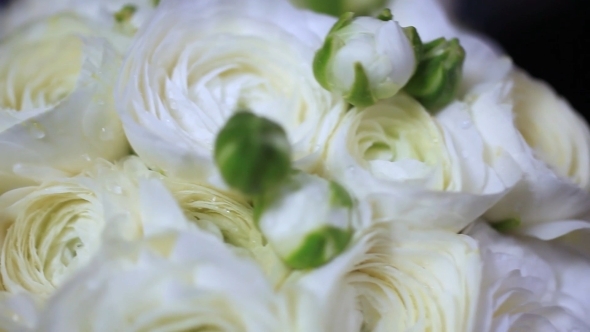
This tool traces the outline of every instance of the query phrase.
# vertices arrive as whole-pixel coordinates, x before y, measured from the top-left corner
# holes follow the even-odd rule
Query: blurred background
[[[590,22],[587,17],[590,13],[590,0],[441,0],[456,19],[472,29],[487,35],[496,41],[513,59],[515,63],[536,77],[547,81],[581,113],[590,120],[590,92],[588,88],[590,80]],[[10,0],[0,0],[0,5],[6,5]]]

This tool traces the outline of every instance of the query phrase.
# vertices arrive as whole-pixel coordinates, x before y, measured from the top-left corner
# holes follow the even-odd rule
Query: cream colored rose
[[[198,225],[202,229],[214,235],[229,245],[238,254],[254,259],[264,271],[270,280],[277,283],[283,280],[289,271],[269,244],[265,240],[263,236],[254,223],[252,206],[241,196],[228,192],[223,192],[206,185],[181,181],[173,178],[162,177],[163,182],[170,191],[188,219]]]
[[[37,325],[47,331],[173,331],[186,330],[261,331],[355,331],[351,329],[335,330],[327,328],[334,321],[332,316],[324,315],[327,309],[318,305],[318,296],[303,289],[295,290],[275,291],[260,269],[250,261],[241,259],[214,237],[201,231],[163,233],[139,242],[120,244],[113,243],[91,264],[68,283],[50,300]],[[169,209],[161,206],[162,212]]]
[[[277,122],[285,129],[294,152],[293,157],[304,168],[312,168],[320,153],[320,149],[345,107],[345,103],[320,87],[313,75],[311,67],[314,54],[334,20],[326,17],[295,9],[285,0],[269,1],[257,0],[233,1],[184,1],[173,0],[163,2],[159,5],[153,18],[136,37],[123,67],[118,92],[118,104],[127,136],[138,155],[150,165],[169,174],[187,179],[208,179],[215,171],[212,156],[213,145],[218,132],[232,114],[238,110],[246,109]]]
[[[440,231],[415,231],[389,226],[381,230],[380,237],[347,277],[347,282],[356,289],[358,306],[363,316],[363,330],[370,331],[471,331],[474,327],[474,315],[477,304],[481,274],[481,262],[476,242],[467,236]]]
[[[157,0],[87,0],[83,1],[75,0],[55,0],[50,2],[42,0],[20,0],[11,3],[0,15],[0,37],[9,33],[25,25],[52,15],[63,13],[74,13],[99,24],[103,27],[112,30],[113,33],[118,32],[124,34],[134,33],[149,17],[159,1]],[[128,39],[119,36],[122,41]]]
[[[590,283],[587,278],[590,268],[588,259],[573,252],[561,245],[524,237],[514,238],[499,234],[483,222],[477,222],[467,233],[480,243],[484,266],[481,287],[481,294],[476,317],[476,324],[481,332],[536,331],[590,331],[590,325],[587,318],[590,313]]]
[[[525,176],[517,184],[514,189],[486,214],[486,218],[494,222],[514,218],[521,221],[521,227],[514,230],[544,239],[553,239],[577,229],[590,227],[590,136],[590,130],[585,122],[565,101],[560,98],[546,85],[533,79],[521,72],[515,70],[509,79],[484,92],[470,96],[472,106],[471,110],[475,125],[481,133],[486,145],[488,159],[493,160],[499,154],[509,154],[518,165]]]
[[[456,233],[482,214],[502,197],[520,176],[519,169],[508,162],[501,167],[486,160],[483,140],[472,123],[467,104],[457,102],[442,110],[435,119],[415,100],[405,94],[401,94],[366,109],[353,109],[346,114],[328,143],[325,163],[327,176],[341,183],[353,194],[362,200],[367,200],[373,204],[376,219],[384,219],[407,223],[414,227],[443,228]]]
[[[128,153],[128,145],[113,105],[112,90],[119,63],[119,57],[113,48],[91,24],[72,14],[61,14],[29,25],[0,41],[0,101],[0,155],[0,192],[32,183],[19,172],[22,167],[35,166],[46,166],[56,168],[64,172],[74,174],[91,164],[93,158],[115,159]]]

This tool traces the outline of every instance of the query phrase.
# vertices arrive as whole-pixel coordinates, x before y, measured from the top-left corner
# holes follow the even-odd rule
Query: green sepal
[[[419,64],[419,63],[423,56],[423,44],[421,38],[418,33],[416,28],[412,26],[408,26],[410,27],[404,27],[403,29],[404,33],[410,42],[412,46],[417,64]]]
[[[385,8],[377,15],[377,19],[381,20],[382,21],[389,21],[393,20],[393,15],[390,9],[389,8]]]
[[[512,231],[516,229],[521,225],[521,221],[520,218],[516,217],[515,218],[511,218],[498,222],[491,223],[491,227],[495,229],[497,231],[503,233],[507,233]]]
[[[130,4],[125,4],[118,12],[114,13],[114,18],[116,22],[121,23],[129,22],[137,10],[137,6]]]
[[[352,230],[349,229],[345,230],[331,226],[327,226],[307,235],[299,249],[283,261],[289,266],[294,269],[312,269],[323,265],[327,263],[345,250],[352,237]]]
[[[288,176],[291,169],[290,152],[290,146],[285,132],[281,126],[264,117],[260,117],[249,112],[238,112],[229,119],[216,138],[214,152],[215,161],[225,182],[231,187],[247,195],[257,195],[278,188]]]
[[[363,66],[360,62],[356,62],[354,67],[355,71],[355,77],[354,82],[349,93],[344,96],[345,100],[351,104],[357,107],[367,107],[372,105],[376,103],[377,99],[373,94],[368,76],[367,76]]]
[[[321,48],[315,54],[312,67],[314,75],[319,84],[328,91],[332,91],[332,86],[328,78],[329,74],[330,63],[334,55],[344,44],[335,34],[335,32],[351,24],[353,20],[354,14],[352,13],[345,13],[340,18],[332,27],[325,39],[325,40]]]
[[[353,208],[353,200],[349,193],[348,193],[346,189],[336,182],[331,181],[329,182],[330,188],[330,202],[333,207],[340,207]]]
[[[452,102],[456,95],[461,81],[463,66],[465,58],[465,52],[456,38],[449,41],[443,38],[440,38],[423,45],[422,50],[422,56],[415,72],[413,76],[405,87],[405,91],[417,99],[427,109],[432,113],[435,113],[442,108]]]

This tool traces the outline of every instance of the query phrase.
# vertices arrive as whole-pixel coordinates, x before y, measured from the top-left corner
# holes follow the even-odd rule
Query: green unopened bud
[[[129,22],[137,10],[137,7],[133,5],[129,4],[127,4],[122,7],[119,11],[114,14],[115,21],[119,23],[124,23]]]
[[[499,222],[495,222],[491,224],[492,227],[499,232],[503,233],[507,233],[512,231],[519,227],[521,225],[521,221],[520,218],[510,218]]]
[[[393,20],[393,15],[390,9],[388,8],[384,9],[377,15],[377,17],[378,19],[384,21],[389,21]]]
[[[453,39],[449,41],[443,38],[439,38],[422,46],[422,56],[417,69],[414,75],[406,86],[405,90],[423,104],[429,111],[437,111],[450,103],[455,97],[461,81],[465,52],[457,39]]]
[[[286,179],[291,169],[290,156],[290,146],[284,130],[277,124],[267,119],[248,112],[238,112],[232,116],[218,134],[215,144],[214,157],[221,174],[228,185],[248,195],[257,195],[281,185],[282,181]]]
[[[332,28],[327,36],[323,45],[316,54],[313,64],[314,75],[319,83],[327,90],[341,94],[348,102],[358,107],[364,107],[371,106],[379,100],[392,97],[408,82],[416,68],[417,63],[412,43],[402,28],[394,21],[385,19],[391,17],[390,12],[385,11],[380,19],[369,17],[360,17],[354,18],[352,13],[344,14]],[[380,41],[384,38],[388,38],[387,44]]]
[[[297,269],[306,269],[318,267],[328,262],[345,250],[352,237],[352,225],[354,214],[354,207],[353,200],[343,187],[337,184],[309,174],[299,172],[292,175],[289,180],[277,191],[270,195],[264,195],[255,201],[255,210],[257,225],[278,254],[289,267]]]

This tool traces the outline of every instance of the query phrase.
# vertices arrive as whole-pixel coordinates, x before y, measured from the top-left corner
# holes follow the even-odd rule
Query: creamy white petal
[[[471,109],[474,124],[478,129],[485,141],[488,159],[493,160],[508,153],[523,172],[523,179],[517,183],[514,189],[486,214],[486,218],[496,222],[511,218],[519,218],[523,224],[517,231],[544,239],[551,239],[581,228],[588,228],[590,224],[590,194],[587,187],[587,175],[590,167],[586,161],[590,156],[590,136],[587,125],[578,115],[545,86],[515,72],[516,80],[510,80],[496,85],[488,91],[472,96]],[[547,100],[541,104],[536,103],[543,100]]]
[[[73,175],[91,164],[92,159],[98,158],[115,159],[128,153],[128,144],[113,105],[112,90],[120,59],[116,52],[105,39],[95,37],[91,26],[75,16],[65,14],[52,17],[21,30],[0,42],[0,74],[8,79],[0,83],[0,152],[3,156],[0,160],[0,193],[32,182],[19,174],[19,169],[34,166],[49,166]]]
[[[285,129],[294,151],[293,159],[312,168],[319,156],[319,151],[345,107],[342,101],[321,88],[312,75],[311,66],[313,56],[329,26],[325,22],[335,22],[326,17],[295,9],[284,0],[269,2],[259,0],[237,1],[179,1],[171,0],[160,3],[153,18],[137,35],[123,68],[118,91],[118,105],[129,140],[137,153],[150,165],[174,176],[207,179],[215,175],[212,159],[212,150],[216,135],[230,115],[240,108],[246,108],[277,122]]]
[[[484,328],[480,331],[523,331],[527,328],[532,331],[585,331],[590,329],[587,318],[590,313],[590,285],[586,277],[590,271],[590,260],[556,243],[546,242],[531,238],[513,238],[497,233],[483,222],[478,222],[467,233],[479,241],[484,265],[481,294],[477,315],[477,326]]]
[[[205,233],[190,232],[188,233],[161,235],[141,243],[127,245],[102,255],[90,266],[79,274],[59,291],[49,302],[39,324],[47,331],[115,331],[119,330],[132,331],[154,330],[171,331],[207,328],[228,331],[276,331],[277,320],[272,311],[274,298],[272,289],[256,266],[233,255],[220,241]]]
[[[367,200],[372,203],[376,219],[384,219],[407,223],[415,227],[427,228],[436,227],[458,232],[496,203],[520,177],[520,169],[508,158],[488,163],[485,154],[485,145],[477,130],[472,124],[467,105],[457,102],[449,106],[433,119],[418,102],[402,94],[366,109],[349,111],[339,124],[329,143],[326,158],[326,175],[341,183],[361,200]]]
[[[471,331],[474,326],[474,315],[477,304],[481,277],[481,262],[476,242],[467,236],[441,231],[417,231],[385,224],[376,226],[382,227],[378,241],[373,244],[362,260],[347,277],[347,282],[356,289],[358,306],[364,318],[363,331]]]
[[[30,296],[24,293],[18,294],[13,294],[6,292],[0,292],[0,331],[11,332],[23,332],[32,331],[37,323],[38,317],[40,310],[40,305]]]
[[[37,20],[56,14],[68,12],[72,12],[84,17],[112,30],[113,34],[119,33],[123,35],[137,30],[150,16],[156,6],[156,0],[57,0],[49,2],[42,0],[19,0],[11,3],[0,15],[0,36],[3,36],[25,25]],[[133,6],[134,11],[128,21],[123,23],[116,20],[116,13],[120,12],[125,6]],[[128,39],[120,35],[121,41]]]

